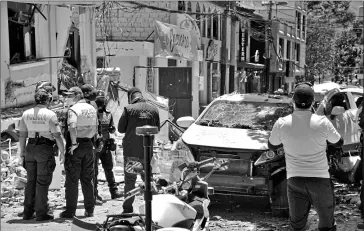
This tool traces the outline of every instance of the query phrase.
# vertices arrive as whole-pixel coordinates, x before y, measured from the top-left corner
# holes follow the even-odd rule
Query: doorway
[[[184,116],[192,116],[192,67],[164,67],[159,69],[159,95],[169,98],[169,108],[170,112],[174,118],[173,122],[176,122],[177,119]]]

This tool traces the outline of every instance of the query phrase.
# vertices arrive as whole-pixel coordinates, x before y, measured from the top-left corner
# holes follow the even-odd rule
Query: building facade
[[[33,103],[35,86],[38,81],[50,81],[54,86],[58,86],[58,78],[59,72],[62,68],[64,59],[73,60],[78,69],[83,75],[86,82],[92,83],[96,83],[96,66],[94,26],[94,7],[61,6],[57,5],[53,5],[30,3],[2,1],[0,4],[0,24],[1,26],[0,47],[1,97],[1,108],[19,107]],[[54,95],[59,94],[55,90]]]
[[[302,1],[271,1],[272,3],[271,9],[269,9],[269,1],[261,1],[245,0],[238,2],[248,8],[253,9],[259,14],[263,16],[266,21],[265,24],[267,25],[269,21],[269,11],[271,11],[271,28],[272,42],[269,48],[270,52],[270,79],[272,80],[273,90],[284,87],[287,92],[292,91],[295,83],[305,78],[305,60],[307,21],[307,4]],[[264,56],[262,61],[261,56],[265,55],[265,51],[259,50],[259,63],[264,63]],[[261,38],[260,48],[263,42],[266,44],[266,39]],[[254,47],[251,53],[253,57],[256,51]],[[259,20],[254,22],[259,24]]]
[[[118,6],[114,5],[108,7],[108,14],[99,13],[96,28],[98,67],[119,67],[122,74],[120,81],[130,85],[139,87],[144,91],[148,91],[169,98],[171,111],[175,119],[182,116],[192,116],[196,118],[199,114],[201,106],[206,105],[221,94],[221,85],[228,91],[228,78],[224,84],[221,79],[221,55],[223,31],[222,26],[222,16],[224,8],[211,2],[192,2],[182,1],[154,2],[147,2],[133,3],[121,2]],[[184,57],[162,56],[155,53],[159,50],[156,46],[157,37],[156,24],[169,27],[187,28],[193,24],[192,20],[196,22],[197,27],[189,27],[197,36],[197,40],[191,39],[190,43],[198,42],[198,45],[194,57]],[[226,52],[230,51],[230,45]]]

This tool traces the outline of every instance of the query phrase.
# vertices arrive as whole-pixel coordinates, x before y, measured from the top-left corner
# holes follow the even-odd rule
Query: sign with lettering
[[[181,27],[180,28],[188,30],[193,31],[196,33],[197,41],[197,45],[198,49],[201,49],[201,37],[200,30],[196,22],[196,20],[189,15],[187,14],[177,14],[177,26]]]
[[[204,49],[204,60],[209,61],[219,61],[221,57],[221,41],[211,39],[203,38],[202,37],[202,42]]]
[[[188,30],[180,28],[174,25],[161,22],[155,20],[155,31],[154,56],[157,57],[172,58],[183,59],[193,61],[197,61],[197,37],[195,32]]]

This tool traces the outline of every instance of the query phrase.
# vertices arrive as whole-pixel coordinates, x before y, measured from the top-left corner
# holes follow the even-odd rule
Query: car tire
[[[276,217],[289,217],[289,209],[287,191],[287,186],[286,171],[283,171],[273,176],[271,180],[273,181],[273,191],[271,197],[271,211],[273,216]]]

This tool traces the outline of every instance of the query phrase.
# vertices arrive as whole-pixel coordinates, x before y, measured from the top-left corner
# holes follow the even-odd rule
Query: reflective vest
[[[95,134],[90,133],[94,130],[92,130],[96,125],[97,127],[97,112],[95,108],[91,105],[85,102],[78,102],[70,108],[77,116],[77,121],[76,125],[77,133],[77,137],[85,137],[92,138]]]
[[[35,138],[35,133],[37,132],[39,133],[39,137],[42,137],[47,138],[51,140],[55,140],[52,134],[51,133],[51,129],[50,120],[52,119],[56,121],[57,121],[57,116],[54,112],[50,110],[45,107],[40,106],[36,106],[36,107],[26,110],[23,114],[22,118],[25,124],[28,131],[28,137],[31,138]]]
[[[107,112],[102,112],[104,113],[99,113],[99,125],[101,129],[101,133],[104,138],[108,139],[109,137],[109,130],[112,117],[112,114]]]

